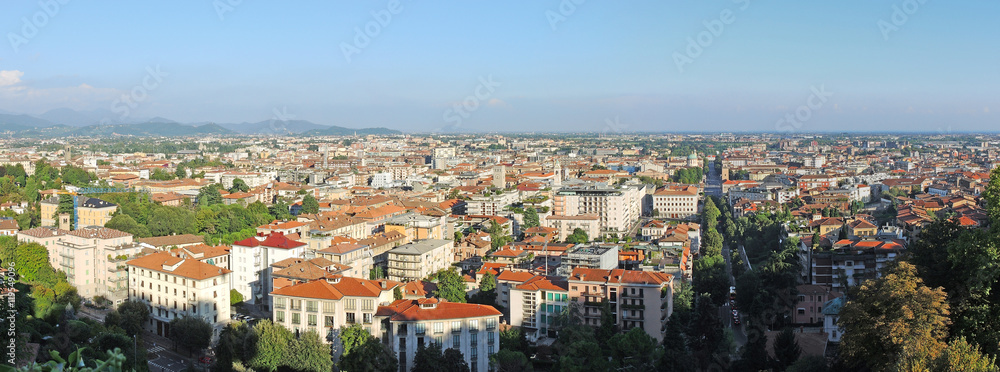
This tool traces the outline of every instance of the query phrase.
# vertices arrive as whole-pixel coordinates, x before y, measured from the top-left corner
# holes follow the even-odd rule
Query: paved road
[[[737,355],[742,347],[747,341],[745,326],[743,321],[738,327],[733,324],[732,310],[727,302],[721,307],[720,312],[724,323],[731,327],[733,331],[735,344],[736,344]],[[732,262],[729,246],[724,246],[722,252],[726,265],[726,269],[729,276],[729,281],[731,286],[735,286],[735,279],[732,273]]]
[[[709,165],[709,173],[706,177],[706,183],[705,194],[710,196],[722,197],[721,180],[721,175],[716,169],[715,163],[711,162]]]

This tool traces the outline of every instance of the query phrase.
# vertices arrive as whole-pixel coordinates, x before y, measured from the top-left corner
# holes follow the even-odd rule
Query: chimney
[[[387,288],[387,282],[383,280],[382,282],[381,280],[381,286],[383,290],[386,290]]]

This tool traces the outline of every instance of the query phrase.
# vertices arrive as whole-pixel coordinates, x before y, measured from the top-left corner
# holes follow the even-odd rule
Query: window
[[[213,291],[213,297],[216,298],[218,297],[217,291]]]
[[[493,318],[491,318],[486,320],[486,325],[487,329],[495,329],[497,325],[497,320]]]
[[[805,309],[803,308],[799,308],[798,307],[797,312],[800,315],[804,315],[805,313]]]
[[[282,297],[276,297],[274,300],[274,308],[279,309],[284,309],[286,306],[286,299]]]
[[[328,313],[334,313],[335,311],[335,302],[330,301],[327,301],[323,302],[323,312]]]
[[[470,347],[472,348],[476,348],[478,345],[478,334],[474,333],[470,334]]]
[[[452,337],[452,341],[453,343],[452,348],[456,349],[457,350],[461,350],[461,340],[460,335],[453,335]]]
[[[345,309],[349,310],[353,310],[355,309],[356,301],[355,299],[347,299],[345,303]]]
[[[478,319],[474,319],[469,321],[469,327],[470,331],[478,331],[479,327],[479,321]]]
[[[364,313],[363,316],[363,320],[365,324],[369,324],[372,323],[372,313]]]
[[[461,332],[461,321],[453,321],[452,324],[451,329],[452,327],[452,332]]]
[[[317,324],[317,315],[315,314],[308,314],[308,325],[311,326],[316,326]]]
[[[285,320],[285,312],[283,311],[276,311],[275,314],[275,318],[276,322],[281,323],[283,323]]]
[[[437,322],[433,324],[433,329],[435,334],[438,334],[443,333],[443,322]]]
[[[301,314],[299,313],[292,313],[292,324],[293,324],[297,325],[301,323]]]
[[[488,344],[492,346],[493,345],[495,341],[495,337],[496,333],[492,332],[487,332],[487,338]]]
[[[317,303],[316,301],[307,301],[306,304],[306,310],[309,312],[315,312],[318,310]]]
[[[354,324],[356,321],[355,317],[355,313],[346,313],[346,322],[349,324]]]
[[[335,327],[335,317],[333,316],[325,316],[325,324],[323,324],[327,327]]]
[[[415,333],[419,335],[424,334],[426,331],[426,324],[422,323],[416,323],[414,329],[415,327]]]
[[[373,300],[363,300],[362,305],[362,310],[373,310]]]

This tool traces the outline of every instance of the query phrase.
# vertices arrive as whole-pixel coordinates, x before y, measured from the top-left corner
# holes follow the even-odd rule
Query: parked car
[[[205,364],[211,364],[213,360],[213,358],[209,356],[204,356],[200,358],[199,357],[199,362]]]

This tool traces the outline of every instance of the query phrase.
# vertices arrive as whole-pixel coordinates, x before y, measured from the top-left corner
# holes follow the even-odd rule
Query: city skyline
[[[273,4],[227,1],[169,4],[117,4],[113,7],[55,0],[8,5],[3,20],[6,42],[0,49],[0,113],[38,115],[56,108],[101,112],[113,122],[161,117],[185,123],[206,122],[234,123],[270,120],[302,120],[351,128],[384,127],[410,133],[445,132],[750,132],[809,133],[820,132],[893,132],[952,133],[992,131],[996,128],[1000,53],[980,47],[990,43],[990,14],[995,14],[998,4],[896,1],[832,4],[760,3],[752,1],[611,4],[573,0],[505,3],[416,3],[405,1],[373,1],[345,4],[304,3]]]

